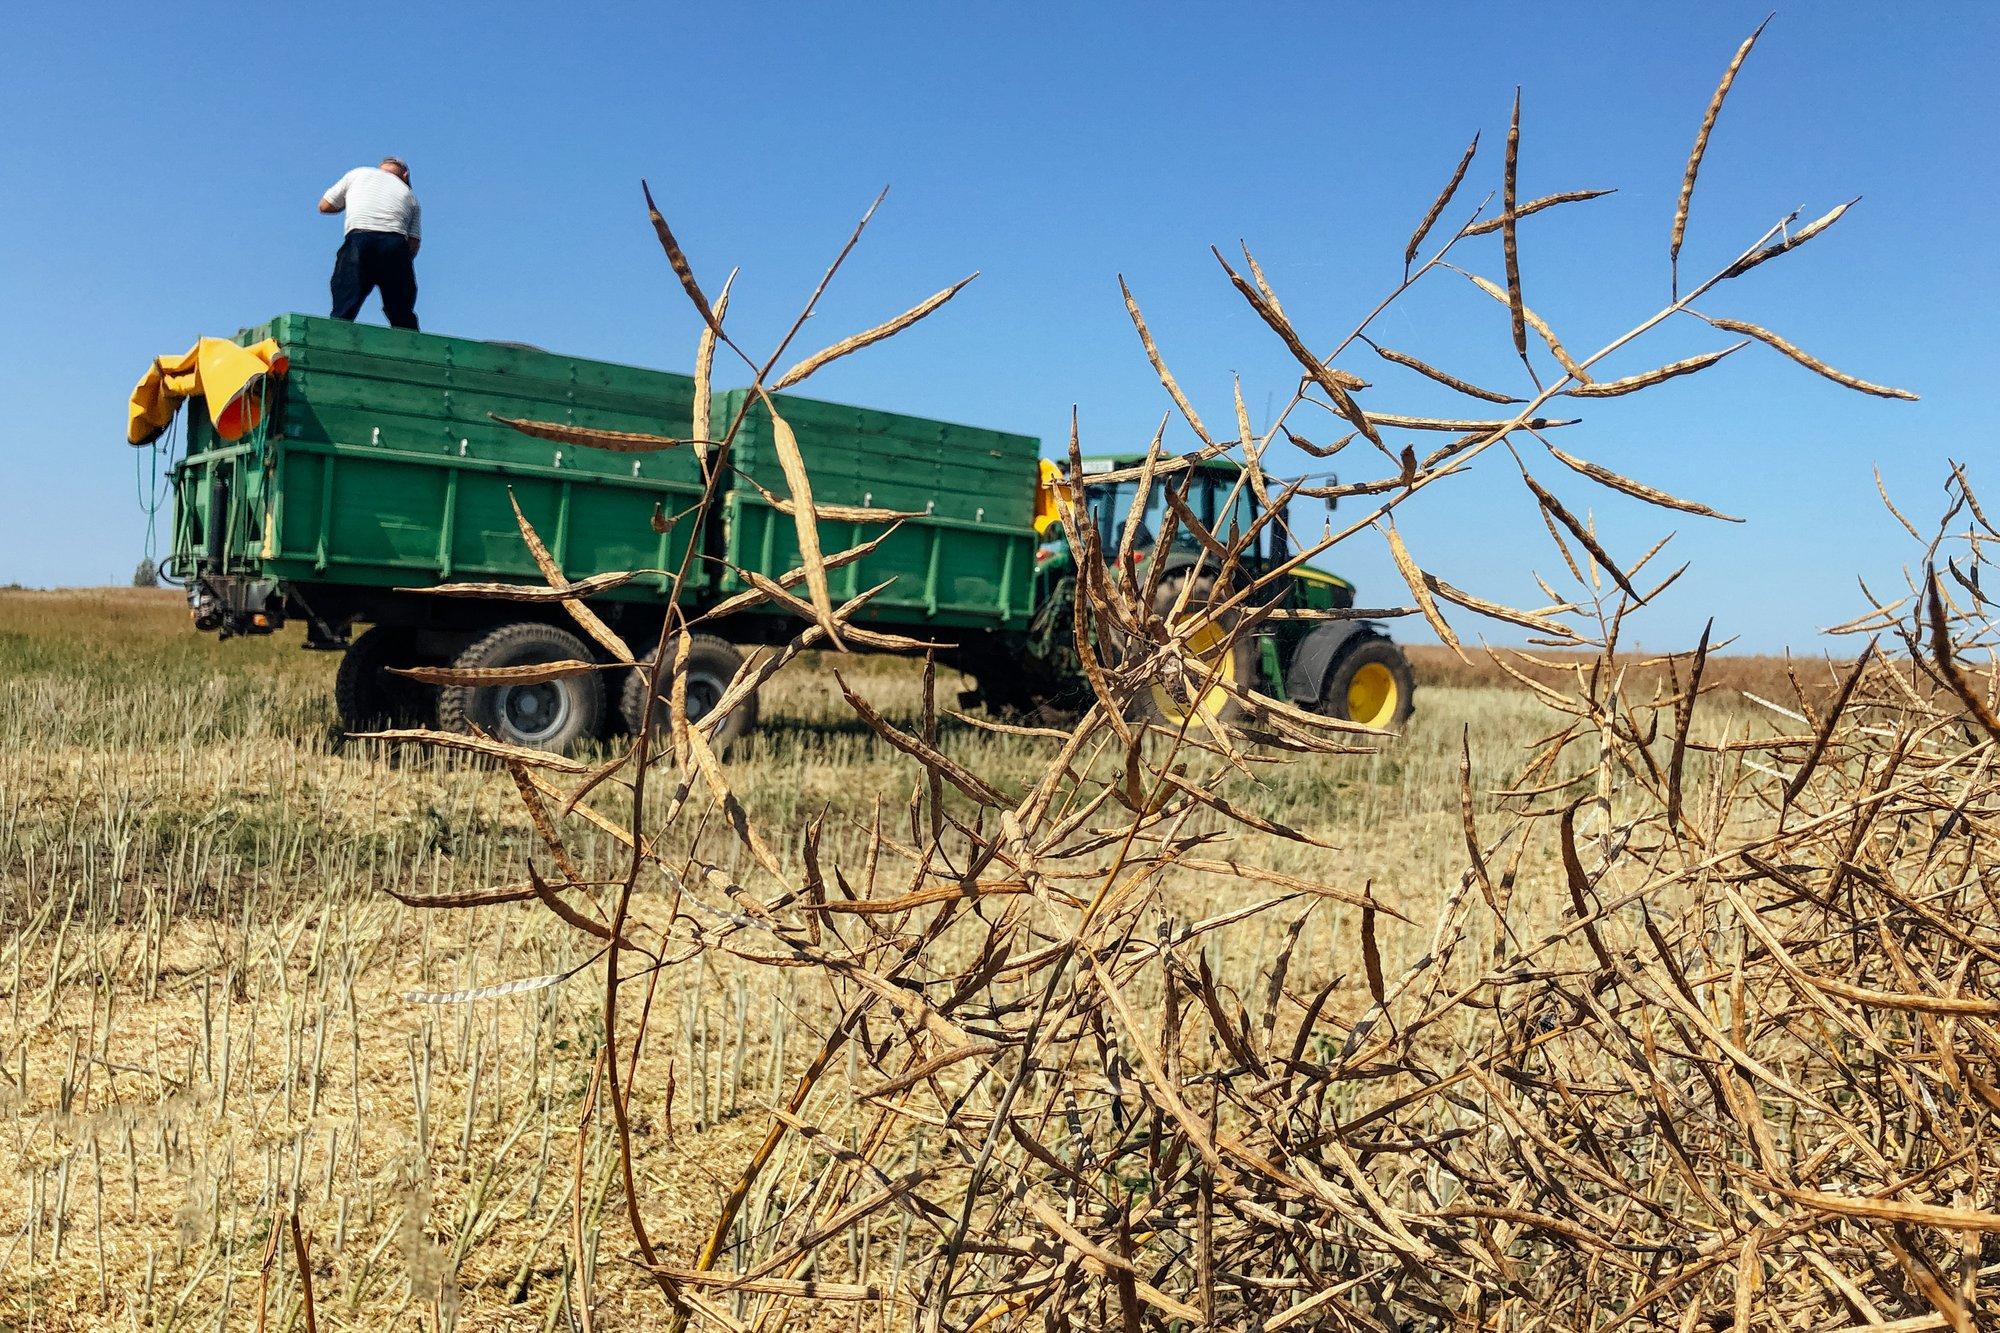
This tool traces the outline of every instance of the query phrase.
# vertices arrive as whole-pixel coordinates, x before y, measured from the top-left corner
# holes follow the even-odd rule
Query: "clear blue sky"
[[[819,396],[1035,433],[1055,449],[1075,403],[1091,451],[1139,447],[1165,405],[1120,307],[1114,275],[1127,274],[1171,360],[1211,419],[1227,419],[1234,371],[1259,422],[1296,379],[1292,363],[1221,278],[1206,247],[1246,238],[1311,341],[1332,343],[1392,284],[1408,232],[1473,130],[1487,134],[1470,199],[1496,186],[1509,97],[1524,86],[1523,194],[1615,185],[1622,193],[1523,223],[1525,292],[1574,348],[1594,347],[1665,302],[1667,231],[1682,165],[1706,97],[1763,3],[1671,6],[1027,4],[37,6],[10,18],[0,146],[0,361],[10,372],[0,509],[0,583],[123,582],[143,549],[131,451],[121,442],[124,397],[150,356],[292,309],[321,312],[340,226],[312,206],[340,172],[391,151],[410,160],[427,222],[419,307],[424,327],[685,371],[698,329],[645,224],[637,182],[647,176],[711,289],[741,264],[734,324],[751,346],[775,336],[869,197],[889,183],[890,201],[804,341],[826,343],[979,268],[984,276],[929,324],[814,381]],[[1574,445],[1608,466],[1750,519],[1743,527],[1653,512],[1545,465],[1542,479],[1599,519],[1612,550],[1631,555],[1671,528],[1693,573],[1636,627],[1649,646],[1686,646],[1709,613],[1746,648],[1812,647],[1817,629],[1860,610],[1855,576],[1891,584],[1909,548],[1874,497],[1873,465],[1915,516],[1935,513],[1947,456],[1971,461],[2000,505],[1990,390],[1996,367],[1994,10],[1985,5],[1795,4],[1778,12],[1725,110],[1697,196],[1684,268],[1713,268],[1787,211],[1865,197],[1831,235],[1715,297],[1709,310],[1771,325],[1839,367],[1922,392],[1915,406],[1853,396],[1755,347],[1704,376],[1591,412]],[[1557,565],[1519,479],[1486,461],[1410,509],[1404,533],[1423,563],[1463,588],[1523,606],[1540,602],[1527,570]],[[1512,386],[1504,311],[1444,283],[1379,325],[1381,339],[1478,380]],[[1378,602],[1401,587],[1373,535],[1327,560]],[[1620,374],[1720,343],[1691,327],[1657,338],[1614,368]],[[1438,408],[1421,383],[1374,373],[1378,407]],[[1480,271],[1500,276],[1497,237],[1465,251]]]

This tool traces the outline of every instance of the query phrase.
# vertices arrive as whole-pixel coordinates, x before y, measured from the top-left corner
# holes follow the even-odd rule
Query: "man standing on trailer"
[[[362,167],[349,171],[327,191],[318,204],[320,214],[346,213],[344,235],[331,279],[332,317],[353,322],[370,292],[379,289],[387,322],[394,327],[415,330],[419,327],[414,308],[417,291],[413,262],[421,243],[421,208],[409,185],[409,168],[399,157],[384,157],[378,167]]]

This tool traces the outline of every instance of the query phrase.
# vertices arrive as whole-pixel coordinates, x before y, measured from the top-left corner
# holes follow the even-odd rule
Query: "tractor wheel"
[[[1150,719],[1176,726],[1197,710],[1220,722],[1241,716],[1244,706],[1224,688],[1225,684],[1247,693],[1256,688],[1256,644],[1247,634],[1228,645],[1234,614],[1222,620],[1201,625],[1184,644],[1192,660],[1178,683],[1161,682],[1153,686],[1141,708]],[[1193,585],[1179,614],[1181,624],[1201,617],[1214,602],[1226,600],[1226,592],[1219,594],[1214,574],[1186,571],[1164,575],[1153,599],[1154,615],[1169,621],[1181,599],[1183,586],[1192,578]],[[1202,688],[1212,674],[1215,683]]]
[[[376,625],[357,636],[343,653],[335,678],[334,693],[336,708],[343,732],[359,732],[387,728],[429,725],[433,715],[433,690],[416,682],[388,674],[388,668],[417,665],[419,660],[413,633],[401,627]]]
[[[727,641],[708,634],[693,634],[686,669],[685,704],[689,721],[701,720],[715,707],[745,660],[740,652]],[[755,728],[758,718],[758,697],[753,691],[708,733],[711,746],[719,755]],[[632,734],[638,733],[644,710],[650,664],[646,663],[627,673],[621,697],[621,710],[626,728]],[[653,709],[654,736],[664,735],[669,712],[668,685],[663,680],[661,694]]]
[[[1411,669],[1400,649],[1387,638],[1368,636],[1357,639],[1331,664],[1322,691],[1318,710],[1327,715],[1386,730],[1402,730],[1413,712],[1415,683]]]
[[[589,672],[555,680],[516,685],[446,686],[439,691],[438,716],[441,729],[465,733],[480,732],[506,744],[562,753],[597,735],[605,704],[604,684],[597,673]],[[563,630],[539,622],[518,622],[498,628],[473,641],[453,661],[454,668],[473,669],[532,665],[566,660],[591,661],[593,656],[579,638]]]

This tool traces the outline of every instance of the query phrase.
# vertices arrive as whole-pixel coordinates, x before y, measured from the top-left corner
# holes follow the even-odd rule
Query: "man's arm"
[[[421,205],[412,197],[410,204],[407,239],[411,256],[416,257],[421,245]]]
[[[322,214],[337,214],[343,211],[353,172],[344,175],[331,187],[327,190],[318,203],[318,211]]]
[[[410,253],[413,259],[418,253],[421,246],[421,238],[416,236],[406,237]]]

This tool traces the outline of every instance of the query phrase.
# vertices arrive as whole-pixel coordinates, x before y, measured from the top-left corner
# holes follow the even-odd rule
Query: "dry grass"
[[[328,697],[333,659],[300,651],[296,635],[221,643],[189,633],[176,594],[115,590],[0,594],[0,657],[17,701],[0,726],[0,1126],[19,1165],[0,1180],[0,1327],[248,1327],[269,1230],[295,1196],[314,1251],[322,1326],[384,1328],[447,1278],[461,1329],[544,1327],[562,1301],[577,1117],[596,1047],[597,995],[580,981],[467,1006],[414,1005],[405,996],[561,971],[588,958],[558,925],[509,907],[445,914],[404,907],[387,892],[462,893],[519,877],[533,838],[505,776],[480,763],[399,756],[340,740]],[[661,975],[652,1043],[675,1068],[671,1127],[663,1089],[638,1098],[642,1168],[663,1247],[686,1253],[763,1128],[760,1114],[801,1070],[829,1012],[820,991],[723,958]],[[1428,680],[1410,741],[1379,756],[1302,763],[1264,795],[1267,816],[1320,831],[1338,850],[1301,849],[1277,868],[1360,886],[1426,924],[1457,880],[1457,738],[1470,725],[1476,783],[1504,786],[1547,720],[1521,689],[1433,687]],[[754,821],[778,829],[824,814],[823,857],[860,865],[871,821],[906,822],[910,765],[845,709],[822,663],[765,691],[767,724],[729,772]],[[1342,980],[1337,996],[1363,994],[1353,960],[1359,913],[1333,902],[1296,953],[1298,976]],[[893,722],[910,727],[920,711],[920,668],[909,660],[863,659],[841,667]],[[1021,783],[1039,766],[1033,745],[947,725],[943,749],[998,782]],[[615,1251],[596,1259],[599,1327],[635,1326],[658,1309]],[[1250,931],[1215,966],[1248,986],[1277,934]],[[583,1142],[594,1236],[611,1140],[600,1122]],[[1379,941],[1392,970],[1416,961],[1429,930],[1384,921]],[[1195,915],[1255,899],[1254,885],[1182,886]],[[272,1327],[299,1305],[293,1270],[274,1260]],[[1546,865],[1524,889],[1552,919],[1560,903]],[[734,838],[716,826],[701,844],[727,864]],[[833,1102],[844,1099],[850,1070],[835,1068]]]

